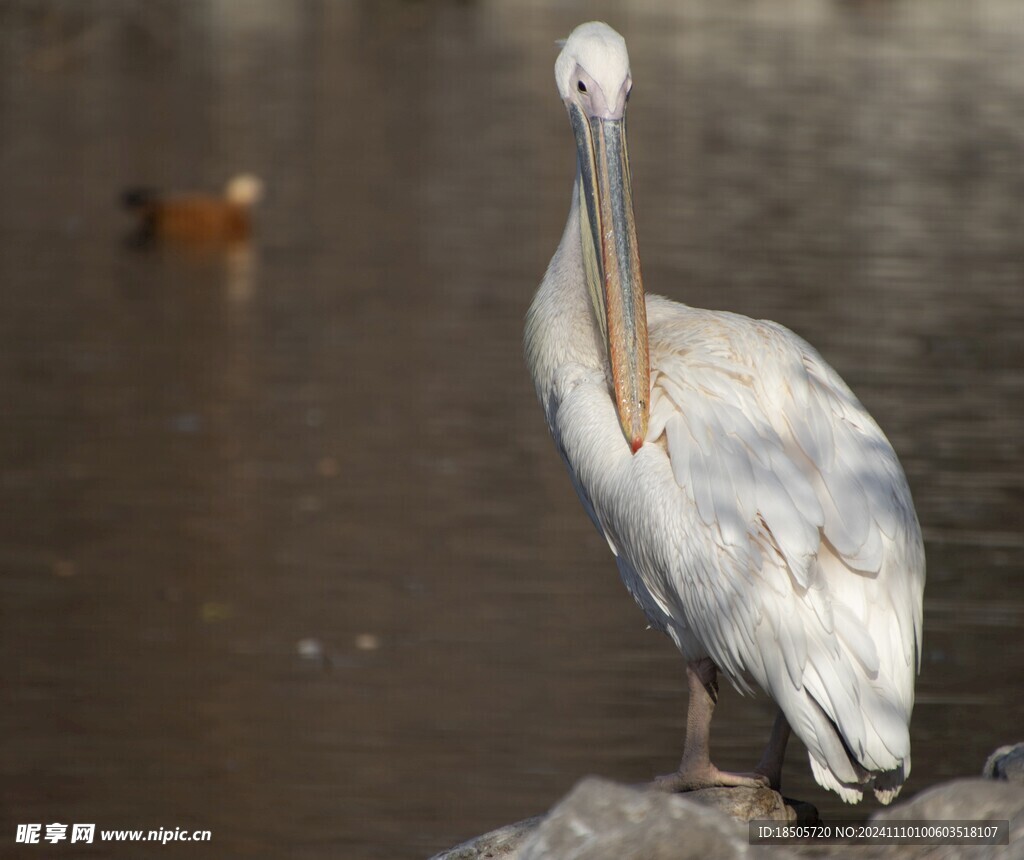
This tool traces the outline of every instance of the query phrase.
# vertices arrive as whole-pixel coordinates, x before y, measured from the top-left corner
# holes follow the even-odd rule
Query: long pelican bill
[[[588,118],[577,104],[570,104],[569,111],[578,151],[582,245],[587,278],[597,318],[606,342],[612,375],[616,409],[624,435],[634,453],[640,448],[646,435],[649,415],[650,382],[646,311],[634,221],[624,119]]]

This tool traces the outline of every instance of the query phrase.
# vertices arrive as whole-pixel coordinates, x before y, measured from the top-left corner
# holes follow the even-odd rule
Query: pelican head
[[[632,85],[628,55],[623,37],[605,23],[591,22],[578,26],[565,42],[555,65],[556,83],[569,115],[577,146],[581,236],[586,277],[598,324],[606,342],[617,411],[622,430],[633,452],[638,451],[646,435],[649,411],[650,383],[646,312],[634,221],[625,130],[626,106]]]

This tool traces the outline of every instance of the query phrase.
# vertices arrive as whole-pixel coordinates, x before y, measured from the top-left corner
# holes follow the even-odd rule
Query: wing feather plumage
[[[583,445],[596,446],[594,412],[612,408],[600,380],[562,399],[555,422],[564,436],[566,459],[585,504],[615,550],[624,581],[655,625],[669,633],[688,659],[709,656],[742,692],[756,682],[775,699],[807,746],[816,779],[852,802],[868,787],[890,800],[910,770],[908,723],[913,702],[913,679],[920,648],[924,559],[919,530],[903,472],[888,441],[843,382],[809,345],[779,325],[648,298],[652,379],[651,416],[646,444],[634,458],[619,440],[605,440],[622,458],[573,456]]]

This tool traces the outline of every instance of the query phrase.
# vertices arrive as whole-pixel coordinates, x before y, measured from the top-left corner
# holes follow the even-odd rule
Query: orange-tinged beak
[[[650,379],[646,311],[634,220],[624,118],[587,118],[580,107],[574,103],[569,105],[570,118],[576,137],[578,153],[582,239],[587,277],[597,318],[606,342],[616,408],[623,433],[634,454],[641,446],[646,436],[649,415]]]

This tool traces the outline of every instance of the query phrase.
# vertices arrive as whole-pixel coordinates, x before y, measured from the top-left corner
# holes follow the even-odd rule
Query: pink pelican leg
[[[687,664],[689,695],[687,718],[687,729],[683,756],[677,773],[657,777],[654,785],[663,790],[677,792],[689,791],[712,787],[729,786],[767,787],[773,779],[771,775],[759,771],[750,773],[733,773],[720,770],[710,760],[710,724],[718,694],[717,670],[711,659],[704,658]],[[774,765],[775,754],[769,758],[767,750],[761,764]],[[781,772],[781,756],[779,768]]]

